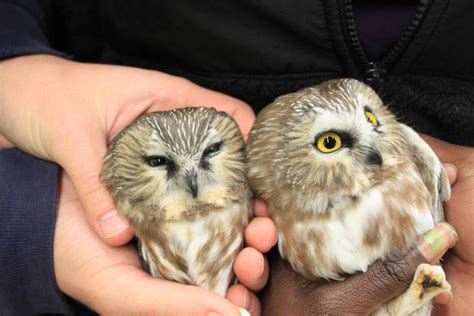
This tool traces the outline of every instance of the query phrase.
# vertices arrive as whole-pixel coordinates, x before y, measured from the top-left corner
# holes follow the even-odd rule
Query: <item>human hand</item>
[[[12,145],[1,133],[0,136],[0,149],[3,148],[13,147],[13,143]]]
[[[347,278],[342,282],[310,281],[295,272],[287,262],[282,260],[276,251],[272,252],[270,260],[271,271],[270,282],[262,293],[263,314],[279,315],[330,314],[369,314],[378,308],[382,304],[399,295],[408,287],[419,264],[426,262],[431,263],[437,262],[450,246],[451,248],[458,238],[456,232],[447,230],[445,225],[439,225],[434,229],[443,234],[443,246],[440,253],[433,253],[430,246],[424,239],[420,238],[416,246],[403,254],[388,261],[379,261],[370,266],[367,272],[354,275]],[[447,304],[452,300],[448,292],[438,295],[435,299],[436,303]],[[448,177],[452,185],[456,178],[456,171],[446,166]],[[264,205],[262,213],[267,212]]]
[[[449,163],[451,166],[446,167],[447,171],[453,173],[453,166],[457,172],[457,176],[452,186],[451,198],[445,205],[445,213],[446,219],[456,230],[459,235],[459,240],[454,248],[445,257],[443,261],[443,267],[446,273],[448,282],[452,285],[453,298],[452,303],[448,305],[437,305],[434,311],[434,315],[469,315],[474,313],[474,216],[474,148],[450,144],[432,137],[424,135],[423,137],[433,149],[443,163]]]
[[[145,112],[200,105],[213,106],[230,114],[238,123],[244,136],[249,131],[254,119],[253,111],[245,103],[225,95],[202,88],[184,79],[153,71],[127,67],[78,63],[47,55],[33,55],[14,58],[0,62],[0,134],[16,146],[25,151],[38,157],[56,162],[64,168],[72,181],[81,201],[88,221],[93,230],[109,245],[121,245],[130,240],[133,234],[125,218],[116,212],[111,198],[105,187],[101,184],[99,176],[107,145],[119,131]]]
[[[81,209],[81,205],[72,184],[63,172],[60,183],[56,229],[54,240],[54,265],[57,283],[60,289],[65,293],[88,306],[100,314],[112,315],[121,314],[151,314],[156,315],[169,314],[173,315],[190,314],[205,314],[213,312],[225,315],[239,315],[237,308],[229,301],[207,290],[193,286],[183,285],[173,282],[155,279],[143,271],[135,249],[131,244],[121,247],[112,247],[104,244],[89,226]],[[259,302],[250,292],[245,307],[254,315],[259,315]],[[234,286],[234,289],[227,294],[243,302],[243,297],[240,297],[242,286]]]
[[[110,245],[121,245],[129,241],[133,234],[125,218],[116,213],[110,195],[100,182],[99,176],[107,145],[119,131],[143,113],[158,110],[167,110],[178,107],[204,105],[213,106],[230,114],[238,123],[244,136],[248,134],[255,116],[248,106],[239,100],[199,87],[184,79],[153,71],[127,67],[84,64],[69,61],[56,57],[40,55],[33,55],[0,62],[0,146],[16,146],[41,158],[51,160],[60,164],[72,179],[85,211],[85,216],[93,231]],[[258,290],[263,287],[268,277],[268,264],[261,252],[270,248],[274,241],[264,238],[248,242],[248,246],[237,256],[235,273],[242,283],[250,289]],[[257,297],[241,285],[234,285],[229,291],[229,299],[238,305],[251,306],[256,312],[260,306]],[[255,232],[268,231],[270,236],[276,236],[273,223],[269,220],[255,219],[249,225],[245,235],[253,236]]]
[[[235,305],[244,307],[254,316],[260,315],[260,301],[253,292],[246,289],[247,288],[254,291],[259,291],[266,285],[269,275],[269,268],[268,259],[262,254],[269,251],[277,242],[277,230],[275,225],[272,220],[268,217],[265,204],[260,200],[256,200],[255,204],[254,213],[255,217],[251,220],[245,231],[245,242],[247,246],[238,255],[234,264],[234,271],[238,279],[245,287],[239,284],[230,287],[227,294],[227,298],[232,301]]]
[[[430,244],[423,238],[419,239],[416,246],[405,253],[385,261],[380,260],[371,265],[367,272],[349,276],[343,281],[328,282],[324,280],[312,281],[305,278],[293,270],[288,262],[281,260],[275,250],[274,258],[270,259],[271,273],[270,281],[261,298],[263,314],[274,315],[340,315],[344,314],[367,315],[373,312],[380,306],[400,294],[407,289],[419,264],[427,262],[432,263],[437,262],[444,252],[455,243],[457,238],[456,234],[449,225],[441,224],[434,228],[441,236],[441,252],[434,253]],[[446,297],[441,297],[439,301],[446,303]]]

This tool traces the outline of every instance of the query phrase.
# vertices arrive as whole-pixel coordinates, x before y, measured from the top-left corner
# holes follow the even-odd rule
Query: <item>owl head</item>
[[[316,86],[279,97],[259,114],[250,136],[247,149],[248,155],[248,172],[251,185],[264,198],[271,200],[278,196],[277,200],[287,197],[289,204],[296,195],[307,201],[316,196],[355,195],[375,184],[404,151],[406,144],[401,133],[397,130],[398,123],[393,115],[388,111],[379,97],[370,87],[354,79],[341,79],[324,82]]]
[[[238,199],[238,194],[246,182],[244,162],[244,143],[238,127],[234,120],[223,112],[219,112],[213,108],[200,107],[179,109],[163,112],[157,112],[146,114],[122,131],[114,140],[105,158],[101,178],[112,194],[119,210],[133,222],[139,222],[143,220],[176,220],[191,219],[199,213],[226,206],[228,202],[234,198]]]

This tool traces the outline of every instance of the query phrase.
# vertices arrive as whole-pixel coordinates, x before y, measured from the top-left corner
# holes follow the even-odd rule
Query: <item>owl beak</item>
[[[368,152],[366,158],[366,163],[368,164],[381,166],[383,163],[383,159],[379,151],[376,149],[372,147],[371,147]]]
[[[188,191],[195,199],[198,195],[198,191],[197,176],[197,172],[193,170],[185,175],[186,184],[187,184]]]

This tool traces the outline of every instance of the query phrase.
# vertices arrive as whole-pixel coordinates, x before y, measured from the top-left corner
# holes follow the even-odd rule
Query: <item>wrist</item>
[[[24,151],[41,158],[51,160],[45,151],[44,141],[46,124],[40,120],[42,116],[48,116],[52,114],[52,109],[48,109],[49,101],[59,89],[61,81],[60,73],[72,62],[56,56],[37,54],[11,58],[0,62],[0,134]]]

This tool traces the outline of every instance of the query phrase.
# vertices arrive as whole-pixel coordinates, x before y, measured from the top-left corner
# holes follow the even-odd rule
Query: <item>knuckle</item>
[[[337,295],[332,291],[320,290],[319,289],[314,292],[312,298],[307,305],[307,307],[302,314],[305,315],[347,315],[352,314],[363,315],[364,313],[360,311],[357,307],[357,303],[352,301],[349,297],[345,297],[344,302],[345,303],[341,303],[341,297]]]
[[[186,78],[182,77],[178,77],[181,84],[189,86],[194,85],[194,83],[190,80]]]
[[[404,261],[405,260],[399,259],[400,260],[390,261],[384,261],[381,265],[381,269],[380,274],[386,278],[380,278],[377,280],[382,280],[386,279],[386,282],[390,283],[393,282],[402,282],[405,278],[404,268],[406,265]]]
[[[331,312],[334,312],[334,306],[333,308],[329,302],[330,302],[330,297],[329,299],[324,291],[316,291],[314,294],[313,299],[309,300],[307,306],[306,310],[304,311],[303,315],[314,315],[331,314]]]
[[[376,279],[382,280],[386,280],[384,281],[391,284],[396,283],[405,283],[410,281],[414,274],[416,269],[417,264],[414,263],[410,255],[398,255],[391,256],[388,260],[383,260],[380,266],[380,274],[382,277]]]
[[[194,83],[188,79],[183,77],[176,76],[172,76],[173,79],[175,84],[178,86],[182,87],[189,88],[195,85],[194,84]]]

